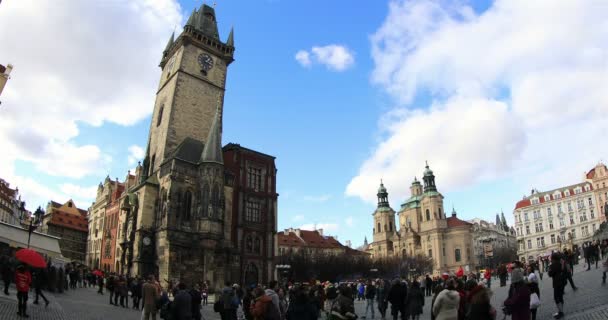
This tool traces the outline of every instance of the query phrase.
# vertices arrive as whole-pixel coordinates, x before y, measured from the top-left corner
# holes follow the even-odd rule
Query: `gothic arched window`
[[[219,188],[217,184],[213,187],[212,200],[212,205],[215,206],[219,206],[220,202]]]
[[[259,237],[256,237],[254,244],[254,252],[260,254],[261,252],[261,241]]]
[[[210,188],[208,184],[206,182],[203,186],[202,193],[202,202],[203,212],[203,216],[208,216],[210,212],[208,211],[210,196]]]
[[[245,247],[247,252],[252,252],[253,250],[253,241],[251,236],[247,236],[246,241]]]
[[[426,209],[426,221],[430,221],[431,217],[430,219],[430,210],[428,209]]]
[[[183,210],[185,219],[190,219],[192,206],[192,194],[190,191],[186,191],[184,195],[183,204]]]
[[[162,120],[163,113],[164,109],[164,104],[160,106],[159,112],[157,116],[157,121],[156,126],[159,126],[161,124]]]

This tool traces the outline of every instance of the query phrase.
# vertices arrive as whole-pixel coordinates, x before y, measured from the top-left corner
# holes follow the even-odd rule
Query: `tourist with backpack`
[[[222,320],[237,320],[237,310],[240,303],[235,291],[230,285],[230,281],[226,281],[225,286],[222,290],[220,294],[220,298],[214,303],[214,311],[219,312]]]
[[[264,292],[264,290],[260,288],[256,288],[254,291],[255,300],[254,304],[251,308],[251,314],[254,320],[280,320],[280,312],[278,307],[273,302],[271,297]]]

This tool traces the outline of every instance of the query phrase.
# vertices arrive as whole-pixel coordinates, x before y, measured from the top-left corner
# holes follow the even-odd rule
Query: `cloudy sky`
[[[447,207],[454,206],[462,219],[478,217],[492,220],[503,209],[509,221],[515,203],[532,188],[543,190],[582,181],[583,173],[602,159],[608,160],[608,2],[601,0],[591,1],[357,1],[217,0],[220,37],[225,39],[231,26],[235,29],[236,60],[229,69],[225,106],[224,143],[234,142],[278,157],[279,229],[290,227],[321,228],[356,245],[371,237],[371,220],[378,183],[383,178],[394,209],[408,197],[411,180],[421,174],[428,159]],[[31,211],[51,200],[62,202],[70,198],[85,209],[93,201],[97,185],[107,176],[122,179],[143,157],[158,78],[161,53],[173,29],[179,32],[189,12],[202,1],[148,0],[58,1],[8,0],[0,4],[0,64],[14,64],[12,77],[0,98],[0,177],[19,187]]]

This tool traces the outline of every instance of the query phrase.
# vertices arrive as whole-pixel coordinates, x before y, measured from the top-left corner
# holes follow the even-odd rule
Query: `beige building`
[[[585,180],[591,183],[593,187],[594,191],[593,190],[596,203],[596,209],[600,217],[600,221],[603,222],[607,220],[608,214],[608,169],[604,163],[599,163],[585,175]]]
[[[489,266],[493,266],[497,263],[505,261],[496,261],[494,258],[494,253],[499,250],[505,248],[511,248],[515,249],[517,244],[515,230],[507,225],[504,215],[502,213],[502,220],[497,213],[496,218],[496,223],[491,223],[481,219],[476,218],[469,221],[474,225],[473,230],[473,239],[474,247],[473,251],[479,265],[483,267]]]
[[[25,219],[25,215],[26,211],[24,207],[26,202],[21,201],[18,188],[12,189],[9,187],[9,183],[4,180],[0,178],[0,221],[12,225],[19,226],[22,219]]]
[[[74,202],[70,199],[66,203],[62,204],[52,201],[48,203],[46,212],[42,218],[42,223],[41,232],[60,238],[59,243],[62,255],[67,258],[80,263],[85,263],[88,230],[87,221],[87,211],[77,207]]]
[[[449,217],[445,214],[442,194],[437,191],[435,183],[435,176],[427,164],[423,176],[423,185],[415,178],[410,188],[412,196],[402,204],[398,213],[399,219],[399,229],[395,224],[395,211],[389,206],[387,190],[381,182],[378,192],[378,206],[373,215],[373,240],[369,250],[375,258],[381,257],[400,256],[426,255],[434,260],[434,273],[439,274],[445,271],[455,271],[461,266],[472,270],[475,266],[475,258],[472,251],[473,247],[472,234],[473,224],[458,219],[454,209]]]
[[[514,211],[515,226],[518,244],[518,255],[522,261],[531,260],[550,255],[553,251],[565,249],[575,249],[583,243],[592,239],[593,234],[599,227],[601,220],[592,184],[588,182],[584,182],[577,184],[558,188],[543,192],[533,189],[530,195],[525,197],[516,204]]]
[[[97,269],[101,268],[100,263],[102,256],[102,245],[104,234],[105,218],[106,214],[105,213],[112,191],[117,183],[117,181],[113,181],[107,176],[103,184],[99,183],[95,201],[88,210],[88,225],[89,229],[88,234],[87,245],[86,262],[89,267]]]
[[[310,253],[322,253],[336,255],[345,253],[348,247],[340,243],[335,237],[326,235],[323,234],[323,229],[311,230],[313,231],[290,228],[278,233],[277,232],[279,253],[280,256],[298,252],[302,250],[308,251]]]

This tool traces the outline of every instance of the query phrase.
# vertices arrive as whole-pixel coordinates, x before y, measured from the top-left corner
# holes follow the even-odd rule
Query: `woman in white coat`
[[[438,295],[433,306],[432,312],[436,320],[458,320],[458,313],[460,298],[460,296],[456,289],[455,279],[449,279],[446,283],[446,288],[442,291]]]

